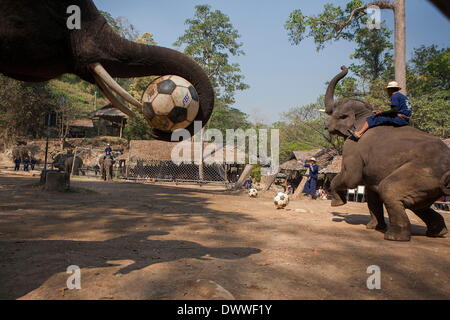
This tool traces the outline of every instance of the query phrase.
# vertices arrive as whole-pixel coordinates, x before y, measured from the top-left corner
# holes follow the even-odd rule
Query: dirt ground
[[[69,194],[46,193],[31,185],[37,182],[37,177],[15,175],[3,172],[0,176],[0,299],[208,299],[232,297],[236,299],[450,299],[450,239],[432,239],[425,237],[425,226],[413,214],[409,214],[413,225],[413,239],[408,244],[384,241],[382,232],[366,230],[365,225],[369,221],[368,210],[364,204],[352,203],[344,207],[331,208],[328,201],[292,201],[287,210],[275,210],[270,194],[257,199],[211,187],[181,187],[114,182],[108,183],[91,180],[76,180],[71,184],[77,189]],[[81,268],[81,290],[68,290],[66,284],[68,278],[67,267],[75,264]],[[367,268],[372,265],[381,267],[381,290],[368,290],[366,283],[368,277]],[[449,226],[450,214],[443,214]]]

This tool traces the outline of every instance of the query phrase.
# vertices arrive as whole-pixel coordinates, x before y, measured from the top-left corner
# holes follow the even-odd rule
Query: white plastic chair
[[[350,197],[351,194],[353,196],[353,200],[354,202],[357,196],[357,189],[348,189],[347,192],[347,201],[349,201]]]
[[[358,201],[360,194],[362,197],[361,202],[365,202],[365,186],[357,186],[359,187],[355,190],[357,190],[357,194],[356,197],[358,203],[360,201]]]

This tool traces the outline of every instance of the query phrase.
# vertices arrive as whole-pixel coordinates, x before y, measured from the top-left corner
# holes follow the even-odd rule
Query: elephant
[[[446,15],[449,20],[450,18],[450,4],[448,0],[430,0],[442,13]]]
[[[100,169],[103,181],[112,181],[113,175],[113,165],[115,164],[115,160],[111,157],[107,156],[102,156],[99,160]]]
[[[39,1],[19,0],[0,0],[0,73],[17,80],[31,82],[44,82],[68,73],[74,74],[89,83],[96,84],[115,107],[131,117],[136,115],[127,107],[123,101],[133,104],[145,117],[145,107],[121,87],[114,79],[166,75],[177,75],[187,80],[195,87],[199,97],[200,107],[196,120],[206,125],[213,112],[215,94],[210,80],[207,74],[197,62],[178,51],[166,48],[141,44],[126,40],[117,34],[98,10],[92,0],[43,0]],[[75,8],[80,8],[80,29],[69,24],[72,14],[67,13]],[[171,133],[154,129],[150,132],[155,139],[171,141]],[[193,122],[187,129],[193,135],[196,127]]]
[[[70,154],[58,154],[54,159],[53,166],[59,170],[68,173],[69,175],[73,173],[75,175],[79,175],[81,169],[83,165],[83,159],[78,156],[77,155],[74,161],[74,155]]]
[[[327,124],[327,129],[330,134],[335,134],[347,138],[344,144],[343,153],[342,171],[333,179],[331,186],[333,199],[332,206],[341,206],[346,204],[345,193],[347,189],[353,189],[360,185],[365,185],[367,192],[369,210],[372,218],[366,228],[370,229],[385,230],[385,239],[395,241],[409,241],[411,237],[411,225],[404,209],[411,209],[427,226],[427,237],[442,237],[448,232],[443,217],[431,208],[432,204],[442,196],[450,194],[450,150],[445,143],[438,138],[409,126],[403,127],[383,126],[373,128],[366,132],[358,142],[349,137],[348,130],[359,129],[370,115],[374,115],[371,107],[363,101],[350,99],[334,100],[334,95],[336,84],[348,74],[348,69],[344,66],[341,73],[336,76],[330,83],[325,96],[326,113],[331,117]],[[386,207],[390,222],[388,230],[384,218],[384,211],[383,204]]]

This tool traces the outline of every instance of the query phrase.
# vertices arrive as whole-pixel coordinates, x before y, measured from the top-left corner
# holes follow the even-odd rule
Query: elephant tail
[[[446,196],[450,196],[450,171],[447,171],[442,178],[440,182],[440,186],[442,190]]]

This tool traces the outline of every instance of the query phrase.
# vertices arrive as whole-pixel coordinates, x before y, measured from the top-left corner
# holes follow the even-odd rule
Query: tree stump
[[[53,191],[62,192],[67,190],[66,177],[64,173],[63,172],[59,172],[49,171],[51,172],[47,172],[44,190],[52,192]]]

